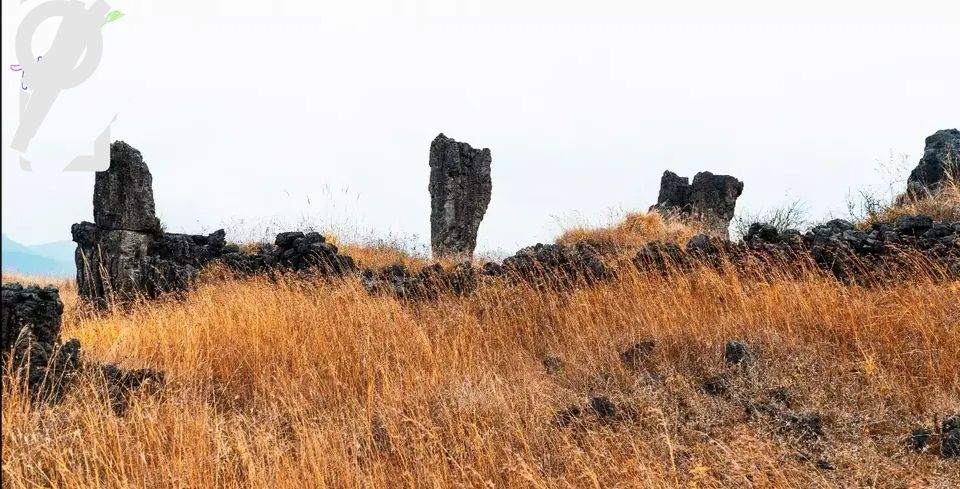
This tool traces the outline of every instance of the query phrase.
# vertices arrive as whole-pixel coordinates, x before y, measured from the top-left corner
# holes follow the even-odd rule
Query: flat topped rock
[[[661,178],[658,202],[650,209],[665,212],[673,212],[702,219],[717,234],[727,237],[727,229],[734,215],[736,203],[744,188],[744,183],[729,175],[716,175],[710,172],[699,172],[694,177],[692,183],[685,177],[681,177],[670,171],[665,171]]]

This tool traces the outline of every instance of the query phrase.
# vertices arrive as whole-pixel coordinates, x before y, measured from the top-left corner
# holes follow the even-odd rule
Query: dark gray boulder
[[[907,192],[914,195],[921,195],[939,190],[950,179],[960,178],[960,132],[956,129],[943,129],[926,138],[924,153],[916,168],[909,174]]]
[[[431,246],[435,258],[452,255],[466,257],[472,256],[476,245],[478,229],[491,199],[492,185],[490,165],[492,160],[490,149],[474,149],[468,143],[458,142],[441,134],[431,142],[429,159],[430,171],[429,191],[431,196]]]
[[[744,184],[732,176],[726,175],[715,175],[709,172],[700,172],[695,175],[692,183],[688,183],[688,179],[666,170],[661,178],[661,184],[657,203],[650,209],[668,213],[676,213],[701,220],[710,228],[711,233],[727,237],[729,224],[734,215],[736,202],[743,191]]]
[[[74,339],[62,345],[60,340],[61,318],[63,307],[57,288],[52,286],[40,287],[34,285],[25,287],[17,283],[2,284],[2,310],[0,324],[0,342],[3,365],[11,361],[14,370],[26,384],[32,394],[43,398],[58,399],[62,392],[62,385],[75,373],[79,360],[79,342]]]
[[[752,362],[755,358],[755,355],[751,348],[744,342],[735,340],[728,340],[725,345],[724,352],[724,360],[727,364],[736,365],[744,364]]]
[[[942,422],[941,427],[941,455],[945,458],[960,458],[960,413],[946,417]]]

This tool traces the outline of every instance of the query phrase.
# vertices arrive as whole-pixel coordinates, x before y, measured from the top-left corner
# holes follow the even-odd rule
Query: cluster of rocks
[[[272,270],[316,274],[326,276],[344,276],[356,270],[354,260],[349,256],[340,254],[336,245],[328,242],[324,236],[317,232],[305,232],[295,231],[279,233],[276,237],[274,243],[261,245],[256,252],[243,252],[234,247],[220,255],[220,260],[234,271],[241,273],[255,273]]]
[[[474,149],[469,144],[446,137],[441,133],[431,143],[429,157],[430,177],[428,190],[431,196],[431,243],[434,257],[455,256],[468,257],[472,255],[476,246],[478,228],[483,218],[491,198],[492,187],[491,172],[491,153],[489,149]]]
[[[917,263],[917,257],[940,265],[952,275],[960,275],[960,221],[936,221],[927,216],[901,216],[893,223],[876,223],[865,229],[858,229],[848,221],[836,219],[814,227],[804,234],[796,230],[779,231],[775,227],[760,223],[751,225],[742,242],[736,243],[704,235],[695,236],[682,248],[674,244],[650,243],[641,248],[633,258],[637,268],[658,270],[679,269],[702,263],[719,263],[725,258],[737,264],[750,257],[782,258],[785,263],[801,264],[806,260],[844,280],[856,280],[864,278],[881,269],[888,273],[908,272]]]
[[[411,273],[403,264],[397,263],[377,271],[369,270],[364,270],[361,275],[361,281],[364,288],[370,293],[376,295],[387,294],[403,300],[434,299],[441,293],[448,292],[460,296],[468,294],[476,288],[479,280],[479,272],[468,263],[462,263],[457,265],[450,270],[445,270],[439,263],[423,267],[418,273]]]
[[[915,452],[924,452],[928,450],[938,436],[939,438],[939,452],[942,457],[950,459],[956,459],[960,458],[960,412],[946,417],[940,422],[939,433],[935,433],[932,429],[925,427],[915,429],[905,440],[905,444],[908,449]]]
[[[111,145],[110,168],[95,175],[94,221],[72,225],[73,240],[78,244],[76,256],[78,290],[82,299],[101,307],[142,297],[151,298],[188,288],[204,267],[219,261],[238,273],[252,273],[276,270],[344,277],[355,271],[355,262],[317,232],[288,232],[278,234],[274,243],[262,245],[252,253],[226,242],[223,229],[207,235],[165,233],[156,217],[151,175],[139,151],[119,140]],[[696,236],[683,248],[671,243],[650,243],[639,250],[633,260],[639,268],[664,270],[706,262],[718,264],[725,258],[778,257],[797,262],[810,261],[844,279],[855,278],[879,267],[894,268],[896,263],[909,264],[903,252],[914,250],[960,274],[958,222],[936,222],[925,216],[905,216],[893,224],[878,223],[863,231],[844,220],[832,220],[803,234],[794,230],[781,231],[769,225],[753,224],[741,243],[728,242],[725,235],[744,184],[732,176],[700,172],[691,181],[668,171],[662,175],[658,203],[650,209],[698,218],[709,226],[708,234]],[[501,263],[488,263],[478,270],[467,262],[450,271],[434,264],[415,273],[398,264],[377,271],[367,270],[360,276],[365,289],[377,293],[387,291],[403,299],[430,298],[447,289],[461,295],[475,289],[479,276],[496,277],[551,288],[593,283],[613,277],[613,270],[602,259],[603,250],[586,242],[573,245],[540,244],[522,249]],[[491,197],[490,150],[478,150],[440,134],[430,146],[431,242],[435,257],[471,257],[476,244],[477,232]],[[912,191],[936,189],[954,174],[955,163],[960,157],[960,131],[942,130],[929,137],[923,158],[909,180]]]
[[[660,188],[657,203],[649,210],[669,214],[679,214],[686,217],[698,219],[708,227],[712,235],[727,237],[730,223],[734,216],[736,203],[744,188],[744,183],[729,175],[715,175],[709,172],[700,172],[695,175],[691,184],[687,177],[681,177],[670,171],[665,171],[661,178]]]
[[[533,246],[524,248],[513,255],[503,260],[502,265],[486,264],[484,274],[504,277],[510,280],[528,283],[538,287],[559,288],[577,285],[588,285],[613,278],[614,271],[605,263],[600,253],[593,247],[584,243],[569,245],[539,243]]]
[[[539,244],[524,248],[500,263],[488,262],[477,268],[471,262],[463,262],[445,270],[441,264],[432,264],[415,273],[399,263],[377,270],[364,270],[361,275],[362,284],[367,291],[373,294],[388,294],[400,299],[433,299],[444,291],[461,297],[472,292],[483,279],[503,279],[509,283],[530,285],[539,289],[562,290],[610,279],[615,275],[612,268],[604,262],[601,255],[590,246],[582,243],[573,245]]]
[[[103,380],[101,386],[114,411],[118,414],[123,414],[128,406],[130,395],[142,387],[163,385],[164,373],[150,369],[126,370],[112,364],[105,365],[82,360],[80,343],[76,338],[63,342],[60,333],[62,322],[63,305],[56,287],[23,286],[17,282],[2,285],[2,317],[0,321],[0,351],[4,364],[11,362],[15,375],[22,381],[34,399],[55,403],[62,399],[76,376],[83,372],[91,373]]]

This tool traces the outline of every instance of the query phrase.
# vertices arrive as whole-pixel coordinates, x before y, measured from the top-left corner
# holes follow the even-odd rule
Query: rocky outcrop
[[[80,342],[75,338],[62,343],[60,333],[62,322],[63,305],[56,287],[23,286],[17,283],[9,283],[2,286],[2,316],[0,320],[0,351],[4,365],[10,360],[15,374],[25,385],[28,391],[34,399],[55,403],[62,399],[78,375],[85,372],[102,379],[102,391],[116,413],[121,415],[125,411],[132,393],[147,385],[157,386],[163,384],[164,373],[150,369],[125,370],[113,365],[102,365],[82,359]]]
[[[184,289],[207,262],[221,254],[225,244],[223,230],[204,236],[164,233],[156,216],[152,185],[152,176],[139,151],[122,141],[111,143],[110,167],[105,171],[96,173],[93,204],[95,222],[81,222],[72,226],[73,239],[78,245],[75,254],[79,297],[100,308],[110,304],[127,302],[137,297],[155,297],[165,292]]]
[[[651,209],[666,213],[676,213],[701,220],[710,228],[713,234],[727,237],[729,224],[734,215],[737,198],[742,194],[744,186],[742,182],[731,176],[725,175],[715,175],[709,172],[700,172],[695,175],[691,184],[686,177],[680,177],[671,171],[665,171],[662,177],[657,203]]]
[[[207,235],[189,235],[163,232],[155,212],[151,174],[139,151],[122,141],[112,143],[109,169],[96,173],[93,204],[95,222],[80,222],[71,227],[73,239],[78,245],[75,254],[78,294],[87,302],[101,308],[109,305],[128,302],[138,297],[153,298],[167,292],[185,290],[197,276],[202,268],[225,253],[236,250],[227,247],[223,229]]]
[[[478,229],[491,198],[492,184],[490,167],[492,159],[489,149],[474,149],[468,143],[459,142],[440,134],[431,143],[429,159],[430,171],[429,191],[431,196],[431,244],[434,257],[454,256],[471,257],[476,246]]]
[[[918,264],[933,264],[953,276],[960,276],[960,221],[936,221],[927,216],[901,216],[893,223],[875,223],[865,229],[858,229],[848,221],[836,219],[814,227],[804,234],[794,230],[779,231],[771,226],[758,223],[751,225],[742,242],[735,243],[702,234],[690,239],[685,248],[670,244],[650,243],[641,248],[633,259],[639,269],[667,271],[686,269],[695,264],[717,265],[726,259],[736,266],[752,259],[764,259],[798,267],[808,264],[830,272],[840,279],[858,282],[880,279],[886,276],[902,277],[915,271]]]
[[[922,195],[939,190],[946,182],[952,179],[960,179],[960,132],[956,129],[941,130],[926,138],[924,153],[916,168],[912,171],[908,179],[908,194],[917,195]]]

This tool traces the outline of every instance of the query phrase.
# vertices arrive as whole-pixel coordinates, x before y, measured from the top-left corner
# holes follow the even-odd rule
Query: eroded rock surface
[[[661,179],[661,184],[657,203],[651,209],[667,213],[677,213],[702,220],[714,234],[727,237],[729,224],[734,215],[736,202],[743,191],[744,184],[732,176],[724,175],[715,175],[709,172],[700,172],[695,175],[691,184],[686,177],[681,177],[670,171],[665,171]]]
[[[916,168],[912,171],[908,179],[908,192],[917,195],[921,195],[931,192],[935,192],[950,180],[960,178],[960,132],[956,129],[941,130],[926,138],[924,153]]]
[[[3,362],[11,361],[14,371],[25,384],[33,399],[54,403],[59,402],[67,392],[78,375],[85,372],[103,380],[100,387],[115,413],[121,415],[125,412],[132,394],[146,385],[158,387],[164,383],[164,374],[158,370],[148,369],[125,370],[113,364],[104,365],[82,359],[80,341],[74,338],[62,343],[60,333],[62,322],[63,305],[56,287],[23,286],[18,283],[8,283],[2,285],[2,319],[0,329]]]
[[[492,159],[489,149],[474,149],[468,143],[459,142],[440,134],[431,143],[429,161],[431,169],[429,187],[431,198],[431,243],[434,257],[452,256],[471,257],[476,246],[478,229],[491,198],[492,184],[490,167]]]
[[[33,394],[59,396],[61,384],[74,373],[79,360],[79,342],[74,339],[62,345],[60,341],[61,318],[63,307],[57,287],[23,286],[17,283],[2,284],[2,320],[0,324],[0,335],[2,346],[2,359],[4,364],[12,358],[13,367]]]

